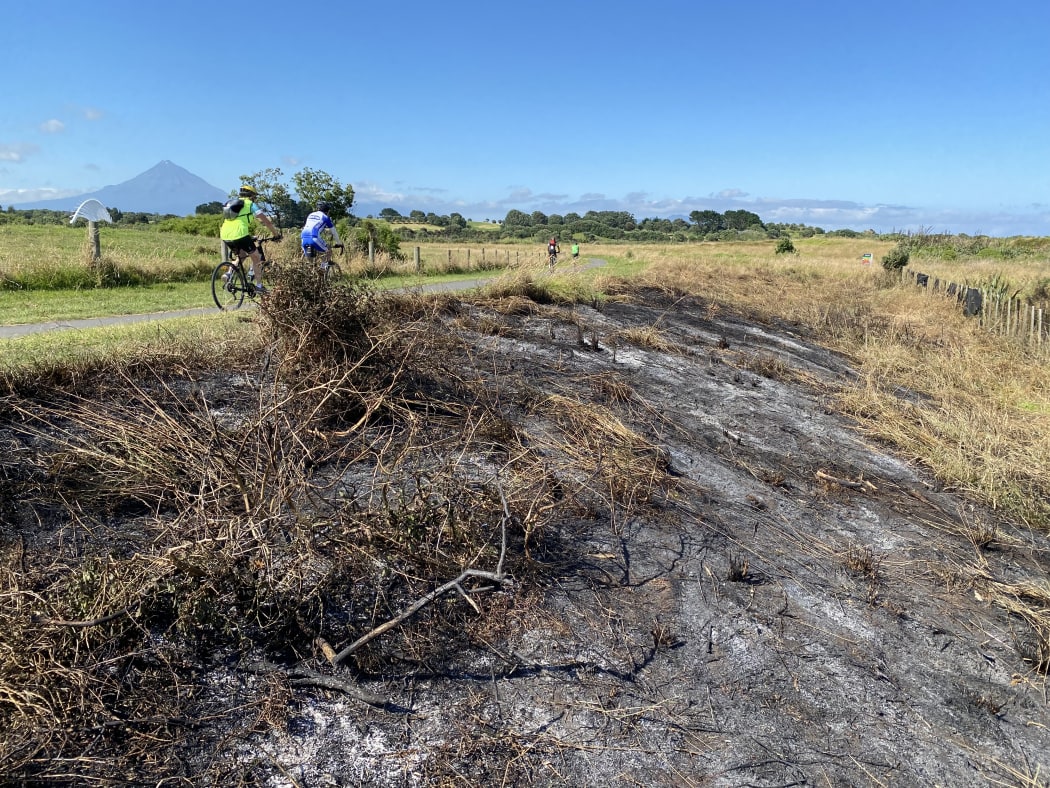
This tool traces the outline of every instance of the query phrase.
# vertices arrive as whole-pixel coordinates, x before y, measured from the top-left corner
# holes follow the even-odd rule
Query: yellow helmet
[[[239,192],[239,196],[252,198],[256,197],[258,193],[256,189],[252,186],[248,184],[245,184],[240,187]]]

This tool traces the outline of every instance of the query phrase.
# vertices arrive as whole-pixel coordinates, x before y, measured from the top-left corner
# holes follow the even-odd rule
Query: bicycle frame
[[[235,252],[232,258],[219,263],[213,271],[212,278],[212,293],[214,302],[218,308],[225,311],[239,309],[246,296],[253,301],[257,295],[256,284],[250,277],[244,262],[251,255],[241,252]],[[267,261],[264,245],[276,239],[253,237],[259,252],[261,264]]]
[[[333,281],[342,278],[342,271],[340,265],[333,258],[332,248],[338,248],[341,256],[345,255],[345,247],[342,243],[334,247],[330,246],[322,253],[315,252],[311,246],[302,249],[302,260],[309,265],[316,265],[326,280]]]

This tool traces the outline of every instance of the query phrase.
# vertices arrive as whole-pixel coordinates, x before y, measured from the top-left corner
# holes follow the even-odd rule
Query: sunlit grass
[[[238,356],[246,352],[257,342],[257,333],[252,312],[224,313],[216,312],[210,315],[95,328],[83,330],[70,329],[31,335],[0,341],[0,369],[5,375],[15,378],[44,373],[54,369],[85,370],[96,366],[116,365],[133,360],[167,361],[183,365],[220,359],[230,354]]]
[[[103,268],[123,273],[134,281],[168,281],[207,277],[220,258],[220,245],[218,239],[172,233],[161,233],[149,228],[119,228],[103,224],[98,227]],[[87,273],[92,268],[91,249],[84,223],[75,226],[53,225],[0,225],[0,286],[46,286],[54,270],[81,271],[89,283],[94,277]]]
[[[9,325],[56,321],[125,314],[141,314],[213,306],[209,281],[170,283],[148,286],[117,288],[97,288],[77,290],[0,290],[0,324]]]

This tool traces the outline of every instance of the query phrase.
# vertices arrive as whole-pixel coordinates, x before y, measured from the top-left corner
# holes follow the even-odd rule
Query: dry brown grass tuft
[[[741,366],[762,376],[774,380],[792,380],[795,376],[790,367],[776,356],[768,353],[747,354],[743,360]]]
[[[644,328],[628,329],[617,332],[616,338],[641,348],[672,354],[680,354],[689,353],[688,349],[670,340],[656,327],[646,327]]]
[[[619,376],[608,374],[599,374],[589,378],[590,387],[598,398],[611,403],[620,404],[631,402],[634,398],[634,392],[630,385]]]
[[[561,470],[571,478],[575,477],[612,505],[617,505],[628,511],[636,504],[648,501],[654,492],[673,486],[673,481],[667,473],[669,462],[665,452],[626,426],[612,413],[598,406],[555,395],[544,401],[539,409],[559,427],[562,439],[557,448],[571,464]]]

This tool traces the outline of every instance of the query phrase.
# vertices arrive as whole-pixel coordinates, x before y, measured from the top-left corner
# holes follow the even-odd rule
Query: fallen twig
[[[865,489],[873,492],[877,491],[877,486],[866,480],[854,481],[840,478],[829,474],[819,469],[815,475],[819,480],[831,482],[851,489]]]
[[[464,570],[458,577],[445,583],[417,600],[396,617],[373,629],[337,653],[330,661],[334,664],[339,664],[356,651],[379,636],[399,626],[429,604],[449,591],[456,590],[476,611],[480,612],[477,605],[468,596],[462,586],[463,582],[470,578],[485,579],[501,585],[507,580],[503,572],[503,565],[507,547],[506,526],[510,516],[506,499],[497,476],[496,480],[504,510],[504,515],[501,522],[501,548],[496,572],[471,569]]]
[[[122,616],[130,613],[130,608],[125,608],[101,617],[89,620],[75,620],[47,619],[42,622],[49,625],[77,628],[84,628],[99,625],[116,619]]]
[[[245,667],[249,672],[261,675],[281,673],[287,677],[290,686],[309,686],[338,691],[374,707],[386,709],[403,709],[391,700],[363,690],[351,679],[327,675],[305,667],[283,668],[273,663],[264,660]]]

